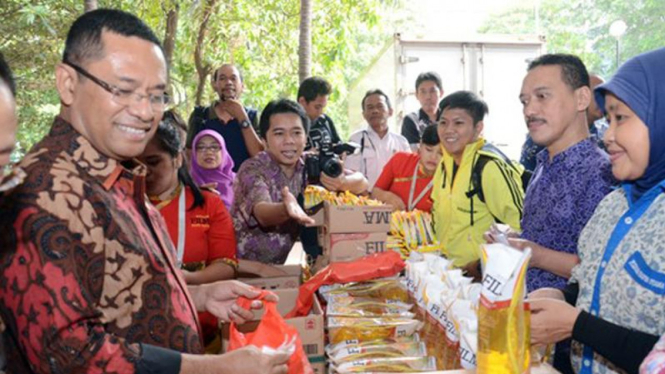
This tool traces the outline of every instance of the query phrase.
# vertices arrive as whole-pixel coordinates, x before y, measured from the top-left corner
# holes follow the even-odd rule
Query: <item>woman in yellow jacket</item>
[[[443,158],[434,176],[432,193],[433,207],[432,211],[437,238],[443,246],[444,253],[456,266],[465,268],[472,275],[477,276],[478,262],[484,232],[494,223],[508,224],[512,229],[519,232],[522,213],[524,193],[521,181],[521,168],[505,159],[480,136],[484,126],[483,120],[488,111],[486,103],[471,92],[459,91],[445,97],[439,105],[438,133],[443,149]]]

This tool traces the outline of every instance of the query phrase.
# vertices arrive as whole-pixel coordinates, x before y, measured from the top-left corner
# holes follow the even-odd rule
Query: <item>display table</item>
[[[531,368],[530,374],[561,374],[549,365],[543,364],[541,365],[536,365]],[[425,373],[421,374],[475,374],[475,371],[471,370],[451,370],[447,371],[440,371]]]

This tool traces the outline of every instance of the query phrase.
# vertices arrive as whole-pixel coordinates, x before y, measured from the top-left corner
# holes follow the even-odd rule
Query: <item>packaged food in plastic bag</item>
[[[497,374],[522,374],[528,370],[530,363],[530,318],[527,305],[524,301],[526,286],[526,273],[531,253],[531,249],[521,251],[502,244],[490,244],[483,246],[481,256],[485,269],[478,313],[478,336],[477,373],[482,374],[488,373]]]
[[[333,298],[344,296],[361,297],[366,298],[390,300],[396,300],[404,302],[408,302],[408,294],[405,283],[400,278],[393,278],[391,279],[383,279],[371,280],[360,282],[355,282],[336,285],[335,287],[327,289],[321,289],[320,293],[328,303]]]
[[[340,374],[355,373],[388,373],[411,372],[428,372],[436,369],[435,359],[432,357],[401,357],[399,358],[383,358],[362,360],[347,362],[337,365],[331,365],[332,372]]]
[[[382,300],[367,298],[357,298],[350,295],[345,297],[334,297],[329,300],[326,310],[327,317],[388,317],[412,319],[415,314],[409,311],[413,305],[397,300]]]
[[[421,340],[418,333],[415,333],[409,336],[383,339],[372,340],[361,342],[359,340],[355,339],[343,341],[335,344],[328,344],[325,349],[326,354],[330,357],[334,356],[340,351],[353,347],[354,348],[362,348],[377,345],[387,345],[399,343],[403,343],[420,342]]]
[[[423,357],[427,356],[427,351],[424,342],[407,342],[405,343],[395,343],[383,345],[372,345],[363,347],[355,346],[350,346],[345,349],[337,351],[336,354],[329,356],[331,363],[338,365],[345,362],[369,359],[382,358],[411,357]]]
[[[332,317],[328,319],[328,330],[330,343],[335,344],[347,340],[356,339],[361,342],[366,341],[381,339],[393,338],[412,335],[421,328],[422,322],[411,319],[387,318],[354,318]]]

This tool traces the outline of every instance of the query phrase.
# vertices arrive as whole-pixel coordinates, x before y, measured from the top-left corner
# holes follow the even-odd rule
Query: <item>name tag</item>
[[[665,295],[665,273],[658,272],[652,269],[646,262],[640,252],[635,252],[625,263],[624,268],[633,279],[636,282],[645,288],[650,290],[658,295]]]

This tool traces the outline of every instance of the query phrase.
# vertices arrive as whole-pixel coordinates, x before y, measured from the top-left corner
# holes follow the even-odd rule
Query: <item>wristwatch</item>
[[[251,126],[251,122],[247,120],[243,120],[245,121],[240,122],[240,125],[241,129],[245,129],[250,127]]]

